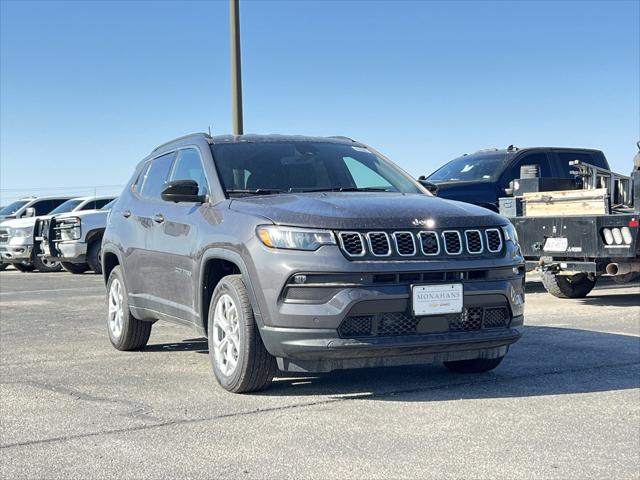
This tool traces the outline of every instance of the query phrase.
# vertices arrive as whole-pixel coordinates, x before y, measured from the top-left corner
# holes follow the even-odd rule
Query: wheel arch
[[[120,257],[118,253],[112,249],[107,248],[102,251],[102,257],[101,261],[103,266],[103,277],[106,285],[108,281],[111,271],[118,265],[122,265]]]
[[[94,241],[99,237],[103,237],[105,230],[105,228],[98,228],[90,231],[86,234],[85,239],[85,243],[88,245]]]
[[[218,282],[225,276],[232,274],[240,274],[248,292],[251,304],[257,324],[262,327],[262,319],[254,289],[246,264],[242,258],[238,253],[228,250],[220,248],[213,248],[205,252],[201,260],[200,271],[197,288],[198,298],[197,308],[199,313],[200,323],[196,326],[206,333],[208,328],[207,321],[209,308],[213,292]]]

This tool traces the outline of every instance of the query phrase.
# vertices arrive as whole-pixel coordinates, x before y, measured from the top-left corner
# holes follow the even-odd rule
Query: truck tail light
[[[628,222],[628,226],[633,228],[637,228],[640,224],[640,223],[638,219],[633,219]]]
[[[623,227],[621,230],[622,237],[625,244],[630,245],[632,242],[632,236],[629,227]]]
[[[612,229],[606,228],[605,227],[602,231],[606,244],[609,245],[613,244],[614,240],[611,230]]]

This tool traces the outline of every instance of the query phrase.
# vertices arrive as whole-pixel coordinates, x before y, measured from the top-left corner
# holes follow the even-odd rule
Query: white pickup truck
[[[92,270],[96,273],[102,273],[100,257],[102,238],[106,226],[107,216],[116,199],[114,199],[99,209],[83,211],[75,211],[41,219],[37,222],[34,231],[34,243],[39,254],[49,263],[59,262],[64,269],[70,273],[77,274]]]

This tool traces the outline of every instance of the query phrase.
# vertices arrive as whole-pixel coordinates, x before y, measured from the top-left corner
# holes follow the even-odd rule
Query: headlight
[[[504,236],[506,241],[510,241],[516,245],[518,245],[518,235],[515,227],[511,224],[507,225],[502,227],[502,228]]]
[[[336,243],[333,232],[325,230],[316,230],[300,228],[276,226],[259,226],[256,230],[259,239],[268,247],[279,249],[292,249],[313,251],[324,245],[335,245]]]
[[[33,234],[33,227],[26,227],[24,228],[15,228],[11,229],[10,234],[11,236],[18,237],[31,237]]]
[[[54,229],[59,230],[60,234],[59,238],[63,241],[76,240],[80,239],[81,235],[81,230],[80,226],[81,222],[80,218],[76,217],[71,218],[66,218],[58,222],[54,228]]]

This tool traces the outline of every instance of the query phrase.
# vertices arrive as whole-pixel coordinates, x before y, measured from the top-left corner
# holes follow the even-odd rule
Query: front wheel
[[[573,275],[561,275],[548,271],[541,274],[542,282],[546,290],[553,295],[559,298],[584,298],[594,287],[596,283],[596,277],[584,273],[580,273]]]
[[[8,266],[8,264],[6,263],[0,263],[0,271],[1,271],[5,270]]]
[[[44,257],[38,255],[34,255],[33,260],[33,264],[35,268],[39,271],[44,273],[57,272],[63,269],[61,265],[60,262],[55,261],[51,261]]]
[[[256,324],[246,288],[240,275],[229,275],[220,280],[213,294],[208,316],[208,332],[209,354],[215,376],[221,386],[230,392],[241,393],[262,390],[270,385],[276,370],[276,359],[268,353],[262,341]]]
[[[128,296],[120,266],[116,266],[111,273],[107,285],[107,301],[108,305],[107,322],[109,338],[113,346],[117,349],[123,351],[138,350],[144,347],[147,343],[151,334],[152,323],[139,320],[132,315],[129,308],[128,300]]]
[[[505,356],[503,356],[491,359],[478,359],[455,361],[449,361],[443,362],[446,368],[457,373],[483,373],[494,369],[501,363]]]
[[[92,270],[97,274],[102,274],[102,268],[100,255],[101,255],[102,236],[90,243],[87,249],[87,262],[91,270]]]

